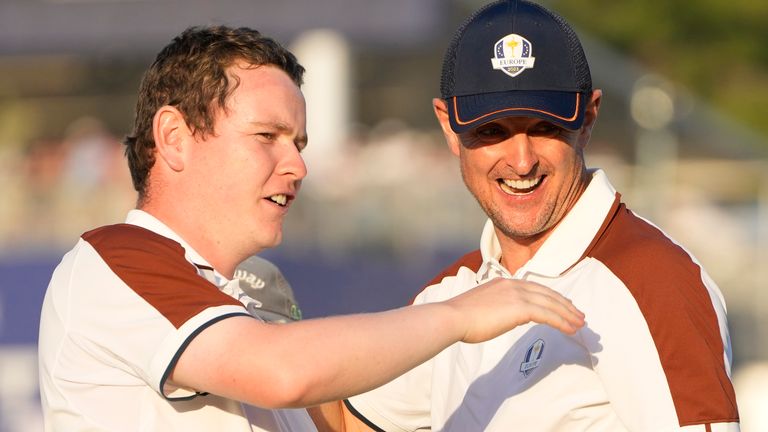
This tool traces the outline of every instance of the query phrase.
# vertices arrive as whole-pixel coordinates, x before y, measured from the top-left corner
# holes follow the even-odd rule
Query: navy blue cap
[[[591,76],[585,54],[577,35],[563,18],[537,4],[522,0],[501,0],[490,4],[477,11],[458,29],[445,55],[441,84],[441,96],[447,103],[451,127],[454,132],[461,133],[498,118],[509,116],[521,116],[541,118],[568,129],[579,129],[583,123],[585,108],[592,90]]]

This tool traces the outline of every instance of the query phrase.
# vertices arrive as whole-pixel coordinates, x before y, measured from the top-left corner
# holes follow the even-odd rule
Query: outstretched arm
[[[195,337],[180,357],[172,376],[175,385],[212,393],[267,408],[311,406],[329,401],[338,400],[376,388],[432,357],[447,346],[459,341],[474,343],[488,340],[530,321],[544,323],[570,334],[583,325],[583,314],[561,295],[541,285],[519,280],[495,279],[447,301],[408,307],[378,313],[351,315],[303,321],[279,326],[266,324],[248,317],[232,317],[212,325]]]

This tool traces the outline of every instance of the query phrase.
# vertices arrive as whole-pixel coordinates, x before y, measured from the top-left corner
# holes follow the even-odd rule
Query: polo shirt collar
[[[220,287],[225,285],[231,281],[215,270],[212,265],[195,250],[180,236],[169,227],[151,214],[139,209],[133,209],[128,212],[125,223],[142,227],[178,243],[185,249],[185,258],[196,266],[200,274],[211,282]]]
[[[528,272],[547,277],[558,277],[579,261],[601,229],[613,206],[618,197],[616,190],[610,183],[604,171],[598,169],[589,171],[592,178],[588,186],[576,203],[557,226],[532,258],[516,273],[515,277],[521,277]],[[500,263],[501,249],[492,221],[488,220],[484,226],[480,247],[483,263],[478,272],[478,282],[497,276],[513,277]]]

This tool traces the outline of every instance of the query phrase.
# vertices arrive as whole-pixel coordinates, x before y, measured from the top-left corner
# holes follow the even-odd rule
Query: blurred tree
[[[559,12],[576,26],[683,85],[724,112],[758,131],[764,136],[768,136],[768,104],[764,101],[768,93],[768,24],[768,2],[752,0],[698,0],[694,2],[687,0],[550,0],[545,3]]]

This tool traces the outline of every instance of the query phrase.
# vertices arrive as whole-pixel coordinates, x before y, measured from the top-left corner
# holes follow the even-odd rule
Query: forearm
[[[303,390],[290,405],[305,406],[331,400],[337,400],[378,387],[432,357],[446,347],[464,337],[461,319],[451,307],[443,304],[431,304],[404,308],[375,314],[354,315],[301,322],[281,327],[275,336],[296,345],[283,344],[275,347],[272,355],[284,360],[281,366],[287,371],[301,370],[301,374],[294,375],[297,387]]]
[[[171,381],[176,385],[215,394],[267,408],[303,407],[341,399],[378,387],[433,356],[445,347],[464,337],[463,316],[445,302],[404,308],[378,313],[342,316],[309,320],[280,325],[266,324],[248,317],[233,317],[218,322],[196,336],[182,354],[174,370]]]

